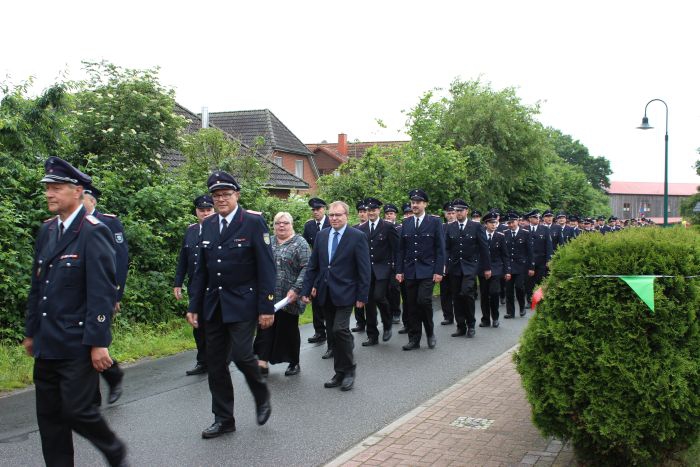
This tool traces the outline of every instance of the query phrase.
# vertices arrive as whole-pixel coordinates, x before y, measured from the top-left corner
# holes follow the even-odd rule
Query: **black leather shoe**
[[[298,364],[290,364],[286,370],[285,371],[285,376],[290,376],[297,375],[300,371],[300,365]]]
[[[333,358],[334,354],[332,349],[328,349],[322,356],[321,358],[324,359],[328,359]]]
[[[527,313],[526,310],[520,310],[520,317],[524,317],[526,314]]]
[[[428,346],[430,349],[434,349],[436,346],[436,339],[435,335],[433,335],[427,337]]]
[[[263,403],[256,407],[256,419],[258,425],[264,425],[270,417],[271,413],[271,407],[269,397],[264,403]]]
[[[451,334],[452,337],[458,337],[466,335],[466,329],[459,329],[458,327],[457,331]]]
[[[401,327],[403,328],[399,329],[398,333],[401,334],[406,334],[408,333],[408,329],[405,327]]]
[[[115,403],[121,396],[123,391],[121,378],[118,382],[109,388],[108,401],[109,405]]]
[[[345,374],[342,380],[340,389],[342,390],[340,391],[347,391],[351,390],[354,384],[354,382],[355,376],[351,374]]]
[[[373,339],[371,338],[369,339],[361,344],[361,345],[365,347],[377,345],[378,343],[378,339]]]
[[[500,300],[500,304],[503,305],[507,304],[506,303],[506,299],[505,298],[501,298]]]
[[[383,330],[382,341],[386,342],[390,340],[392,336],[392,331],[391,329]]]
[[[197,362],[194,368],[186,371],[186,375],[191,376],[191,375],[195,375],[207,373],[207,365],[200,362]]]
[[[338,373],[336,373],[330,380],[324,383],[324,387],[327,388],[333,388],[338,387],[342,384],[343,380],[344,379],[342,375]]]
[[[365,327],[363,326],[356,326],[351,329],[352,332],[363,332],[365,331]]]
[[[506,319],[513,319],[514,317],[514,315],[508,314],[507,314],[503,317]]]
[[[217,437],[225,433],[234,432],[236,431],[235,422],[224,423],[222,422],[216,422],[202,432],[202,438],[209,439]]]
[[[420,343],[418,342],[409,342],[409,343],[403,346],[402,345],[402,349],[405,351],[408,351],[421,348],[420,347]]]
[[[473,328],[469,328],[466,334],[467,338],[473,338],[475,335],[475,329]]]
[[[324,334],[315,333],[312,337],[308,338],[308,342],[311,343],[317,343],[322,342],[326,340],[326,335]]]
[[[392,324],[400,324],[400,317],[394,317],[392,320]]]
[[[532,302],[528,301],[525,306],[525,309],[531,309],[531,303]]]
[[[492,325],[489,323],[485,322],[481,321],[483,322],[480,322],[479,327],[489,327]]]
[[[498,328],[500,324],[498,320],[494,320],[492,324],[493,329],[494,328]]]
[[[451,325],[455,322],[452,320],[444,320],[439,324],[444,325]]]

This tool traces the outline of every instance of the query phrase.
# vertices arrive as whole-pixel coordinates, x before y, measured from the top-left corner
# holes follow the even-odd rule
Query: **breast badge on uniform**
[[[269,233],[264,233],[263,235],[263,239],[265,243],[265,244],[270,245],[270,237]]]
[[[106,318],[105,315],[98,315],[97,317],[97,321],[101,323],[105,322]]]
[[[118,232],[114,234],[115,240],[115,242],[120,244],[124,242],[124,236],[122,232]]]

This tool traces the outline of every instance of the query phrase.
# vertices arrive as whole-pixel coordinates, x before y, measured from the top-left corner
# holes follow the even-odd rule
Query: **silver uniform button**
[[[221,290],[222,290],[222,286],[219,286],[218,289]]]
[[[83,326],[83,322],[82,321],[78,323],[80,325],[78,326]]]
[[[219,272],[218,271],[217,276],[221,276],[221,273]]]
[[[218,246],[218,249],[222,249],[222,246]]]
[[[217,262],[220,263],[221,261],[221,259],[217,259]]]
[[[44,300],[47,300],[47,297],[45,296],[44,295],[42,299]]]
[[[47,314],[46,313],[42,313],[42,316],[46,316]]]

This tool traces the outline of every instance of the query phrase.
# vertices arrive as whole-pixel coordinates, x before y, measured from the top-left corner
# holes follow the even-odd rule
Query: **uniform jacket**
[[[453,222],[448,225],[445,238],[445,247],[448,258],[447,273],[453,275],[475,276],[482,270],[491,270],[489,247],[484,229],[479,223],[467,220],[461,233],[458,221]]]
[[[567,243],[573,239],[580,235],[581,231],[578,227],[565,226],[562,233],[563,243]]]
[[[188,294],[191,293],[190,287],[199,255],[200,226],[198,222],[187,226],[179,254],[174,283],[174,287],[182,287],[186,275],[187,277],[187,284]]]
[[[108,347],[111,343],[111,318],[117,299],[116,264],[113,236],[109,228],[93,216],[85,216],[85,208],[81,209],[59,241],[57,237],[58,221],[56,217],[45,222],[40,229],[36,242],[31,287],[28,300],[25,331],[26,337],[33,337],[33,350],[35,358],[56,359],[67,359],[82,358],[89,355],[91,347]]]
[[[512,274],[525,274],[530,270],[535,270],[535,264],[532,253],[532,244],[529,231],[521,228],[515,237],[510,229],[504,234],[511,264],[511,270]]]
[[[312,248],[314,246],[315,238],[318,232],[318,228],[316,222],[316,220],[312,218],[305,223],[303,233],[302,235],[307,242]],[[321,227],[322,230],[330,227],[330,223],[327,214],[324,218],[324,222]]]
[[[537,226],[531,225],[529,230],[531,234],[530,237],[532,244],[533,257],[536,265],[542,266],[546,264],[551,258],[553,251],[550,229],[541,224]]]
[[[331,233],[336,231],[331,228],[322,230],[316,237],[316,246],[312,251],[304,279],[301,295],[309,297],[313,287],[317,292],[316,299],[320,304],[325,304],[329,294],[334,306],[352,306],[357,301],[367,303],[371,276],[371,269],[368,243],[365,233],[348,225],[337,247],[335,254],[329,263],[328,248]]]
[[[550,227],[550,236],[552,240],[552,246],[553,252],[565,243],[564,234],[564,227],[556,223]]]
[[[495,231],[490,242],[487,241],[489,249],[490,261],[490,265],[492,277],[497,276],[501,276],[511,273],[511,264],[507,246],[505,234],[502,232]],[[482,267],[480,271],[482,274],[487,269]]]
[[[199,261],[195,268],[190,287],[191,291],[189,307],[190,312],[203,314],[207,321],[211,320],[217,306],[221,306],[222,322],[227,323],[256,320],[260,314],[274,314],[275,267],[268,229],[262,216],[248,212],[239,206],[230,224],[220,235],[220,215],[212,215],[204,220],[198,249]]]
[[[394,225],[379,218],[371,236],[370,234],[370,223],[369,221],[360,225],[359,228],[367,237],[369,248],[370,261],[374,277],[378,280],[388,280],[391,275],[398,251],[399,241],[399,235]]]
[[[93,215],[110,229],[113,235],[116,254],[116,273],[117,283],[119,287],[117,294],[117,301],[121,301],[123,296],[128,272],[129,262],[128,243],[124,233],[124,228],[121,222],[117,216],[113,214],[107,214],[94,210]]]
[[[417,232],[415,226],[415,217],[409,217],[403,221],[400,233],[399,251],[397,257],[397,274],[404,274],[406,279],[425,279],[432,278],[434,274],[443,274],[445,265],[445,245],[441,219],[426,213]]]

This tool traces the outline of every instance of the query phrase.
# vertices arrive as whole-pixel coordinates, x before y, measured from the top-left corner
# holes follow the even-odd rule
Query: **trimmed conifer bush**
[[[544,435],[571,441],[579,459],[592,465],[654,465],[669,459],[697,440],[700,433],[700,329],[697,315],[700,308],[700,278],[687,278],[700,274],[700,235],[694,231],[677,228],[638,228],[606,235],[594,234],[583,235],[558,251],[551,263],[551,272],[544,286],[545,294],[523,336],[515,360],[532,408],[534,423]],[[593,275],[667,275],[655,279],[653,312],[625,282],[615,277],[584,277]]]

